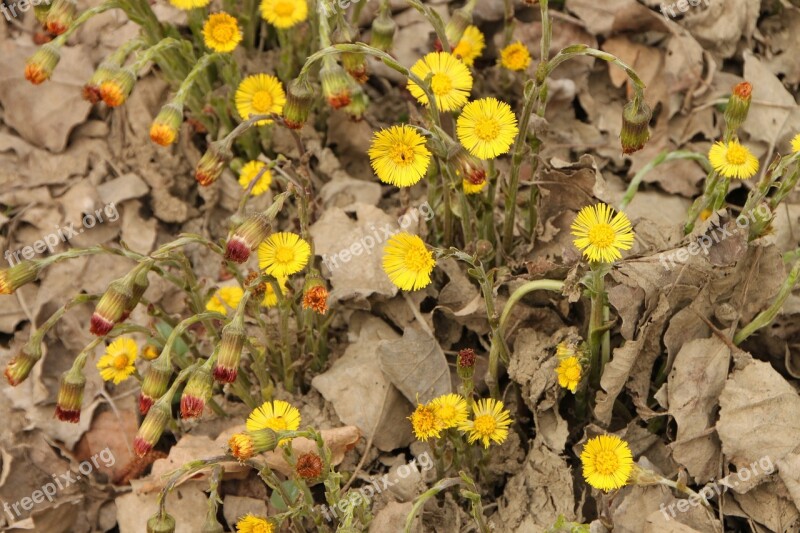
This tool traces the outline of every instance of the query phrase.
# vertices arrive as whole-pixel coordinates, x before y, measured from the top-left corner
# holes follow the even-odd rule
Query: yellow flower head
[[[633,468],[633,460],[631,451],[627,443],[615,435],[601,435],[588,440],[580,456],[583,467],[583,475],[588,484],[605,492],[625,486],[629,479]]]
[[[508,152],[518,133],[517,120],[509,105],[490,97],[471,102],[465,106],[457,122],[457,135],[463,146],[468,149],[470,153],[483,160],[493,159],[502,154]]]
[[[401,187],[408,187],[417,183],[426,174],[431,158],[431,154],[426,146],[426,139],[418,133],[416,129],[407,125],[397,125],[375,133],[368,153],[373,169],[382,182]]]
[[[237,88],[235,95],[235,105],[238,113],[244,121],[254,115],[275,114],[280,115],[286,100],[285,92],[280,82],[275,76],[264,74],[257,74],[246,77]],[[258,127],[272,123],[272,119],[265,119],[257,122]]]
[[[155,345],[151,344],[147,344],[143,349],[142,354],[142,358],[148,361],[154,360],[156,358],[160,355],[160,351]]]
[[[391,237],[384,248],[383,263],[383,269],[394,284],[402,290],[417,290],[426,286],[432,281],[430,275],[435,264],[432,252],[428,250],[421,238],[415,235],[404,232]]]
[[[479,184],[475,184],[467,179],[462,179],[462,186],[464,193],[468,195],[475,194],[482,192],[488,185],[488,181],[484,180]]]
[[[726,178],[749,179],[757,173],[759,168],[759,161],[747,148],[737,142],[732,140],[727,144],[721,141],[714,144],[709,151],[709,160],[713,169],[718,173]]]
[[[501,52],[501,65],[506,68],[513,71],[521,71],[527,69],[531,61],[531,56],[527,48],[521,42],[517,42],[505,47]]]
[[[241,461],[245,461],[254,455],[254,443],[252,438],[246,433],[238,433],[230,436],[228,443],[232,455]]]
[[[443,429],[442,422],[437,416],[433,406],[429,404],[418,404],[414,412],[408,418],[411,422],[413,431],[417,440],[425,441],[432,437],[436,438],[440,438],[440,433]]]
[[[242,34],[236,18],[224,12],[210,14],[203,27],[203,34],[205,45],[212,50],[223,53],[232,52],[242,40]]]
[[[582,367],[578,357],[572,356],[560,360],[559,364],[556,370],[559,385],[564,388],[568,389],[574,394],[580,381],[582,374]]]
[[[267,519],[250,514],[248,514],[239,519],[236,525],[237,531],[239,533],[274,533],[275,527],[273,523]]]
[[[285,278],[302,270],[308,262],[311,250],[309,244],[298,235],[290,232],[282,232],[273,234],[260,244],[258,249],[259,265],[266,273],[277,278]]]
[[[430,402],[430,405],[433,409],[435,415],[440,421],[443,429],[457,427],[465,423],[468,417],[468,407],[465,398],[458,394],[451,393],[437,397]]]
[[[293,431],[299,428],[301,421],[301,415],[297,408],[287,402],[280,400],[266,401],[259,407],[253,410],[246,421],[246,427],[248,431],[256,431],[262,429],[270,429],[274,431]],[[279,443],[280,446],[286,443],[291,439],[282,439]]]
[[[183,10],[189,10],[197,8],[201,8],[207,6],[210,2],[210,0],[169,0],[172,5],[177,8]]]
[[[262,18],[279,29],[284,29],[289,28],[307,19],[308,13],[307,0],[262,0],[260,7]]]
[[[473,420],[466,421],[459,426],[459,430],[467,433],[468,441],[472,443],[480,440],[487,449],[492,441],[499,444],[506,440],[508,435],[508,428],[512,422],[509,411],[504,409],[504,403],[490,398],[479,400],[473,404]]]
[[[117,339],[108,346],[105,354],[99,360],[96,365],[100,372],[102,378],[106,381],[113,381],[115,385],[120,383],[126,379],[135,372],[134,362],[137,356],[138,349],[135,340],[128,338],[122,337]]]
[[[797,153],[800,152],[800,133],[799,133],[795,136],[794,136],[791,142],[792,149],[793,153]]]
[[[450,111],[460,109],[467,101],[473,85],[473,78],[468,68],[452,54],[445,52],[431,52],[416,62],[410,71],[424,81],[428,75],[433,74],[430,82],[431,88],[436,100],[438,108],[443,111]],[[423,105],[429,105],[428,99],[422,88],[412,81],[408,81],[408,88],[412,95]]]
[[[474,62],[481,54],[485,46],[485,38],[481,31],[474,25],[470,25],[465,30],[459,42],[452,50],[453,55],[461,59],[465,65],[472,66]]]
[[[634,234],[629,220],[623,212],[614,213],[613,209],[608,205],[601,203],[594,206],[587,206],[581,209],[571,227],[575,246],[581,250],[584,256],[591,261],[609,263],[622,258],[619,250],[627,250],[631,248],[634,238]]]
[[[274,289],[273,284],[269,282],[265,284],[265,288],[264,297],[262,301],[262,306],[270,308],[276,306],[278,303],[278,297]],[[281,289],[281,294],[284,295],[286,294],[286,284],[289,278],[277,278],[277,281]]]
[[[242,167],[238,181],[241,186],[245,191],[261,170],[267,165],[263,162],[259,161],[250,161]],[[251,191],[252,196],[259,196],[268,190],[272,180],[272,172],[268,168],[254,185]]]
[[[238,286],[229,286],[218,289],[206,305],[206,311],[218,312],[227,316],[229,309],[235,310],[238,306],[243,296],[243,289]]]

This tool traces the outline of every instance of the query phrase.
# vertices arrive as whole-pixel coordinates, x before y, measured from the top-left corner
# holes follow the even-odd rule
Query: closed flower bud
[[[225,258],[237,263],[243,263],[247,261],[251,252],[255,250],[267,237],[270,231],[270,224],[267,216],[260,212],[251,215],[241,224],[237,227],[233,234],[227,243],[226,248]]]
[[[472,9],[468,9],[463,7],[454,11],[445,28],[445,32],[447,39],[452,46],[455,46],[461,39],[467,27],[472,24]]]
[[[457,358],[457,375],[463,380],[469,380],[473,377],[476,358],[475,353],[473,349],[467,348],[459,351]]]
[[[42,46],[26,61],[25,72],[25,78],[30,82],[36,85],[40,84],[49,79],[60,60],[60,51],[58,46],[49,43]]]
[[[339,109],[349,105],[351,101],[350,82],[347,74],[341,66],[334,62],[324,65],[320,72],[320,76],[323,92],[330,106],[335,109]]]
[[[90,332],[95,335],[100,336],[106,335],[115,325],[121,321],[130,300],[133,294],[133,277],[129,275],[112,282],[101,298],[96,306],[90,322]]]
[[[171,417],[170,406],[171,399],[164,396],[157,401],[148,411],[138,431],[133,444],[134,450],[137,456],[142,457],[152,450],[155,445],[159,440],[165,428]]]
[[[40,360],[42,355],[41,344],[38,338],[33,337],[20,351],[7,365],[4,373],[8,383],[12,386],[16,386],[25,380],[29,375],[34,365]]]
[[[108,62],[103,62],[97,68],[88,82],[84,86],[82,90],[82,97],[86,100],[93,104],[98,102],[102,99],[100,91],[100,87],[102,83],[110,79],[120,68]]]
[[[109,78],[100,84],[100,95],[103,101],[110,107],[117,107],[125,103],[130,95],[136,82],[136,74],[128,68],[121,68],[112,74]]]
[[[345,70],[352,78],[360,84],[366,83],[369,77],[367,70],[366,55],[361,53],[346,52],[341,55],[342,63]]]
[[[482,185],[485,183],[487,175],[482,162],[460,147],[455,157],[455,163],[456,171],[458,176],[476,186]]]
[[[148,520],[146,529],[147,533],[174,533],[176,529],[176,523],[174,518],[166,512],[162,515],[159,511]]]
[[[314,100],[314,93],[312,87],[306,79],[297,78],[289,84],[286,95],[286,102],[283,109],[284,124],[291,129],[301,129],[307,120]]]
[[[148,361],[151,361],[155,359],[160,355],[160,351],[155,345],[151,344],[147,344],[142,351],[142,358]]]
[[[387,52],[391,50],[395,34],[397,29],[397,25],[391,17],[390,10],[382,10],[379,15],[373,22],[371,30],[371,45],[375,48]]]
[[[274,450],[277,446],[278,442],[278,436],[275,431],[267,428],[263,429],[235,434],[229,438],[229,446],[231,454],[240,461],[244,461],[254,456],[265,452]]]
[[[620,136],[623,152],[625,154],[631,154],[643,148],[650,136],[649,127],[649,123],[652,116],[652,112],[648,105],[641,100],[637,105],[636,101],[630,101],[625,106],[623,110],[623,121]]]
[[[153,361],[145,374],[141,388],[139,399],[139,409],[142,414],[147,414],[154,402],[162,397],[167,390],[172,372],[172,366],[169,358],[162,355]]]
[[[128,318],[140,301],[149,286],[148,274],[150,270],[150,265],[143,265],[137,272],[133,279],[133,283],[131,293],[131,297],[127,300],[123,314],[120,318],[119,322],[123,322]]]
[[[214,379],[223,383],[231,383],[235,381],[237,377],[241,355],[246,336],[243,320],[243,316],[237,313],[231,321],[223,328],[218,359],[214,368],[213,373]]]
[[[743,82],[738,84],[734,87],[725,110],[724,116],[727,126],[730,131],[735,132],[745,121],[748,115],[752,97],[752,85],[748,82]]]
[[[76,16],[77,10],[77,6],[74,0],[54,0],[51,7],[48,11],[44,21],[44,25],[47,31],[54,35],[59,35],[65,32],[72,24]]]
[[[183,121],[183,106],[179,104],[171,102],[163,106],[151,125],[149,133],[152,142],[165,147],[174,143],[177,138],[180,127]]]
[[[367,108],[369,101],[369,99],[365,91],[360,86],[356,85],[351,89],[351,100],[344,110],[350,116],[351,120],[357,122],[363,119],[363,116]]]
[[[302,305],[304,309],[312,309],[319,314],[324,315],[328,309],[327,301],[329,294],[324,282],[320,277],[315,275],[307,278],[304,288]]]
[[[0,294],[12,294],[21,287],[36,280],[41,269],[39,262],[24,260],[9,268],[0,270]]]
[[[195,180],[202,186],[207,186],[215,182],[220,176],[225,168],[233,157],[233,155],[229,149],[220,144],[215,142],[210,145],[197,164],[195,171]]]
[[[181,418],[186,419],[199,417],[202,413],[206,404],[212,396],[213,380],[210,369],[203,365],[194,371],[183,391],[180,404]]]
[[[61,375],[56,408],[55,415],[59,420],[72,423],[79,423],[80,417],[81,409],[86,380],[85,376],[80,368],[76,367],[65,372]]]

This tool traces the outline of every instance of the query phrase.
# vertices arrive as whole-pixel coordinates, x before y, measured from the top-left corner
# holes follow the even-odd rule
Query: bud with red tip
[[[152,450],[155,445],[159,440],[165,428],[171,417],[171,412],[170,407],[171,399],[171,395],[165,395],[160,398],[148,411],[138,431],[133,444],[134,450],[137,456],[142,457]]]
[[[650,137],[649,124],[652,117],[652,112],[649,106],[641,99],[637,98],[624,105],[623,114],[623,120],[620,135],[622,149],[624,154],[632,154],[642,149]]]
[[[29,375],[33,367],[42,358],[41,340],[38,334],[34,334],[28,342],[23,347],[18,354],[13,357],[6,367],[4,374],[8,382],[12,386],[16,386],[23,382]]]
[[[277,446],[278,442],[278,436],[275,431],[267,428],[263,429],[235,434],[229,438],[229,446],[231,454],[240,461],[244,461],[254,456],[265,452],[274,450]]]
[[[136,74],[130,68],[120,68],[114,72],[111,76],[100,84],[100,95],[103,101],[110,107],[117,107],[125,103],[130,95],[136,82]]]
[[[364,90],[358,85],[358,84],[354,84],[351,88],[351,102],[343,109],[350,117],[350,119],[356,122],[362,120],[369,103],[369,98]]]
[[[152,261],[145,261],[136,267],[131,291],[131,296],[127,301],[122,315],[119,321],[120,323],[126,320],[137,306],[149,286],[148,274],[152,265]]]
[[[728,131],[735,132],[746,120],[749,112],[752,96],[752,85],[748,82],[743,82],[735,85],[726,107],[724,116]]]
[[[122,320],[129,302],[132,298],[133,294],[133,284],[134,278],[131,272],[124,277],[113,281],[103,295],[96,306],[90,321],[90,332],[95,335],[100,336],[106,335],[114,326]]]
[[[9,268],[0,270],[0,294],[12,294],[21,287],[36,280],[42,268],[40,262],[36,261],[24,260]]]
[[[30,82],[36,85],[40,84],[49,79],[60,60],[60,51],[59,47],[51,43],[47,43],[39,48],[26,62],[25,71],[25,78]]]
[[[350,104],[351,98],[350,82],[347,74],[342,67],[337,64],[334,60],[326,63],[320,71],[320,76],[323,92],[330,106],[337,110]]]
[[[288,85],[286,96],[286,102],[283,109],[284,124],[290,129],[301,129],[307,120],[314,100],[314,92],[308,80],[304,78],[297,78]]]
[[[467,181],[473,185],[483,185],[486,181],[487,174],[482,162],[462,148],[460,146],[454,158],[456,172],[459,177]]]
[[[208,148],[201,158],[196,167],[195,172],[195,180],[202,186],[208,186],[215,182],[221,175],[223,171],[232,159],[233,155],[229,148],[218,142],[214,142]]]
[[[164,105],[161,109],[151,125],[149,133],[152,142],[165,147],[174,143],[178,136],[179,130],[183,120],[183,106],[179,103],[171,102]]]
[[[141,387],[141,391],[139,397],[139,409],[142,414],[147,414],[155,401],[163,397],[168,388],[169,382],[173,369],[168,353],[163,352],[160,356],[152,362],[146,373]]]
[[[105,61],[99,65],[89,80],[84,86],[82,90],[82,95],[83,99],[88,101],[93,104],[98,102],[102,99],[100,91],[100,87],[103,83],[111,78],[120,68],[115,65]]]
[[[82,358],[79,356],[72,368],[61,375],[55,417],[62,421],[73,423],[78,423],[80,419],[81,409],[86,380],[83,373],[82,366],[78,360]]]
[[[461,379],[472,379],[476,360],[476,356],[474,350],[470,348],[466,348],[459,351],[457,358],[457,373]]]
[[[213,380],[210,369],[205,364],[194,371],[182,393],[180,406],[181,414],[181,418],[186,419],[199,417],[202,413],[206,404],[212,396]]]
[[[220,345],[219,356],[213,371],[214,379],[223,383],[233,383],[236,379],[238,372],[240,359],[246,336],[243,317],[237,310],[237,314],[232,319],[222,330],[222,336]]]
[[[270,225],[268,217],[262,213],[254,213],[247,218],[243,223],[239,225],[227,243],[226,248],[225,258],[238,263],[243,263],[247,261],[251,252],[255,250],[267,237],[270,231]]]
[[[44,20],[44,25],[47,31],[54,35],[59,35],[67,31],[74,21],[77,13],[77,6],[75,0],[54,0]]]

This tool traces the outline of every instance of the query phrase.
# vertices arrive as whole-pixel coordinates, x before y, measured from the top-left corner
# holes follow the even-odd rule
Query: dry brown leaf
[[[376,347],[381,369],[393,384],[412,403],[419,402],[426,403],[438,396],[451,392],[450,372],[443,352],[436,339],[414,327],[406,328],[401,339],[381,341]]]

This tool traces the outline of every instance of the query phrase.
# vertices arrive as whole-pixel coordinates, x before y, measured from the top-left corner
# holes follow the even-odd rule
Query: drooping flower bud
[[[369,98],[366,93],[357,83],[351,89],[351,102],[343,109],[355,123],[362,120],[369,103]]]
[[[40,84],[49,79],[60,60],[60,51],[59,47],[51,43],[47,43],[39,48],[26,62],[25,71],[25,78],[30,82],[36,85]]]
[[[274,450],[277,446],[278,442],[278,436],[275,431],[267,428],[253,431],[246,431],[242,433],[238,433],[231,436],[228,442],[231,454],[240,461],[244,461],[254,456],[265,452]]]
[[[354,80],[360,84],[367,83],[369,76],[367,69],[366,55],[362,53],[350,52],[346,52],[341,55],[342,63],[345,70]]]
[[[188,382],[182,394],[180,406],[181,412],[181,418],[186,419],[199,417],[202,413],[206,404],[212,396],[213,380],[210,369],[203,365],[195,370]]]
[[[148,411],[138,431],[133,444],[134,450],[137,456],[142,457],[152,450],[155,445],[159,440],[171,416],[170,407],[171,398],[163,395]]]
[[[390,10],[381,10],[379,16],[373,22],[371,30],[371,45],[376,48],[385,52],[389,52],[392,47],[395,34],[397,29],[397,25],[391,16]]]
[[[461,39],[467,27],[472,24],[472,9],[465,6],[454,11],[445,28],[445,32],[447,39],[451,46],[455,46]]]
[[[41,359],[42,355],[41,343],[39,341],[38,337],[34,335],[12,359],[7,365],[4,374],[8,382],[12,386],[16,386],[23,382],[29,375],[35,364]]]
[[[230,149],[217,142],[215,142],[210,145],[197,164],[195,171],[195,180],[202,186],[208,186],[215,182],[232,159],[233,155]]]
[[[459,148],[455,156],[455,166],[457,175],[468,182],[473,185],[482,187],[486,180],[487,175],[482,162],[462,148]]]
[[[63,373],[60,379],[60,384],[59,388],[55,413],[55,417],[62,421],[73,423],[78,423],[80,419],[81,409],[86,380],[81,367],[78,365],[74,365],[71,369]]]
[[[111,63],[103,61],[97,68],[89,80],[84,86],[82,90],[82,97],[86,100],[93,104],[102,100],[100,89],[102,84],[112,78],[112,77],[119,69],[119,67]]]
[[[136,82],[136,74],[131,69],[123,67],[114,72],[109,78],[101,83],[100,88],[100,95],[103,101],[110,107],[117,107],[125,103],[130,95]]]
[[[167,354],[163,354],[153,361],[145,374],[139,397],[139,409],[142,414],[147,414],[154,402],[162,397],[168,389],[169,381],[173,371],[171,362]]]
[[[339,109],[348,105],[351,101],[350,82],[347,74],[342,67],[335,62],[328,62],[320,71],[320,76],[323,92],[330,106],[335,109]]]
[[[138,267],[137,266],[137,271],[133,278],[133,283],[131,292],[131,296],[127,301],[122,315],[120,318],[119,322],[124,322],[130,315],[139,303],[149,286],[149,281],[148,276],[150,269],[152,263],[145,263]]]
[[[259,245],[268,237],[271,228],[268,217],[262,213],[258,212],[251,215],[243,222],[236,229],[226,245],[226,249],[225,258],[238,263],[245,263],[249,258],[251,252],[256,250]]]
[[[314,92],[309,82],[305,79],[296,78],[289,84],[286,95],[286,102],[283,109],[284,124],[291,129],[301,129],[307,120],[314,100]]]
[[[238,372],[241,355],[246,337],[246,333],[244,327],[243,314],[239,314],[237,309],[237,313],[229,323],[223,328],[218,359],[213,371],[214,378],[218,381],[224,383],[233,383],[236,379]]]
[[[77,5],[75,0],[54,0],[44,20],[44,25],[47,31],[54,35],[59,35],[67,31],[76,17],[77,11]]]
[[[179,130],[183,120],[183,106],[177,103],[171,102],[164,105],[161,109],[151,125],[149,133],[152,142],[165,147],[174,143],[178,136]]]
[[[12,294],[21,287],[36,280],[41,269],[41,264],[37,261],[24,260],[9,268],[0,270],[0,294]]]
[[[649,123],[652,117],[652,112],[648,105],[643,101],[637,103],[635,99],[625,105],[623,111],[623,120],[620,135],[622,149],[624,154],[631,154],[643,148],[650,136]]]
[[[130,300],[133,294],[133,275],[127,275],[123,277],[112,282],[97,304],[90,321],[90,332],[95,335],[100,336],[106,335],[115,325],[121,321]]]
[[[728,131],[735,132],[744,123],[748,115],[752,97],[752,85],[748,82],[743,82],[734,86],[731,96],[728,101],[724,115]]]
[[[147,533],[174,533],[176,529],[176,523],[174,518],[166,512],[163,515],[158,511],[148,520],[146,528]]]

